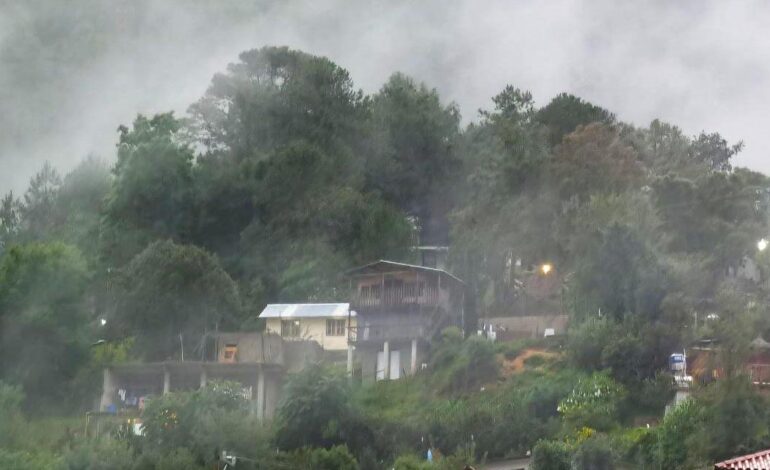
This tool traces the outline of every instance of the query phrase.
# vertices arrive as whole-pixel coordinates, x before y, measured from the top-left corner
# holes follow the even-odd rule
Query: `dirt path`
[[[507,359],[502,355],[501,362],[501,371],[503,376],[506,377],[521,372],[525,367],[525,361],[529,358],[535,356],[541,356],[547,359],[557,357],[558,354],[544,349],[530,348],[522,351],[514,360]]]

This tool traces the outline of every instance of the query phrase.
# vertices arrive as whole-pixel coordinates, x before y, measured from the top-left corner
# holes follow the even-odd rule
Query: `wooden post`
[[[353,373],[353,346],[350,344],[348,344],[347,351],[347,372],[349,380],[350,381],[352,381]]]
[[[411,373],[412,375],[416,374],[417,368],[417,339],[415,338],[416,339],[412,339],[411,350]]]

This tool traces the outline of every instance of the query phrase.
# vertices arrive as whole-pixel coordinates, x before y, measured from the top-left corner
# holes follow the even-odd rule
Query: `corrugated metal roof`
[[[731,469],[740,470],[770,470],[770,449],[759,452],[738,457],[715,464],[714,469],[717,470],[726,470]]]
[[[349,303],[321,303],[309,304],[268,304],[258,317],[263,318],[312,318],[335,317],[348,317]],[[350,312],[350,316],[355,316],[355,312]]]
[[[406,270],[414,270],[430,272],[445,276],[461,284],[465,284],[463,281],[452,274],[442,269],[433,268],[424,266],[385,260],[380,260],[346,271],[345,274],[349,275],[382,266],[386,266],[392,268]]]

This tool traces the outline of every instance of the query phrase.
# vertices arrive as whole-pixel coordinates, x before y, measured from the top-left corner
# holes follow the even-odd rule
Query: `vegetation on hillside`
[[[462,463],[532,453],[535,468],[610,468],[621,463],[639,468],[694,468],[719,458],[770,446],[770,420],[765,397],[749,384],[741,369],[750,341],[770,329],[766,287],[736,275],[750,260],[765,279],[770,273],[770,254],[757,251],[756,242],[767,235],[770,182],[765,175],[733,166],[732,158],[743,148],[710,131],[687,137],[677,126],[655,120],[644,128],[624,123],[609,110],[564,93],[539,108],[531,93],[507,85],[469,125],[463,125],[456,105],[444,101],[434,89],[397,72],[371,97],[358,90],[347,70],[329,60],[279,46],[246,51],[213,81],[185,115],[140,116],[118,130],[115,164],[91,156],[65,176],[46,163],[22,195],[7,193],[0,203],[0,468],[130,469],[210,468],[224,449],[242,458],[238,468],[455,468]],[[98,368],[110,361],[180,358],[181,348],[193,355],[211,329],[260,329],[254,317],[267,302],[340,301],[348,294],[337,280],[342,270],[380,258],[414,262],[416,243],[450,245],[450,270],[468,283],[467,332],[447,330],[433,345],[428,368],[412,379],[352,387],[341,372],[319,365],[290,378],[278,416],[270,426],[259,427],[227,383],[153,400],[146,412],[147,439],[134,439],[119,430],[96,442],[46,421],[57,415],[62,423],[90,408],[99,391]],[[570,332],[563,343],[538,345],[550,354],[522,360],[525,368],[510,375],[501,364],[518,356],[521,345],[497,346],[473,335],[475,317],[501,315],[528,298],[522,282],[534,266],[551,262],[562,285],[560,302],[571,318]],[[664,406],[672,397],[671,378],[663,373],[669,355],[704,337],[717,342],[723,380],[697,387],[693,398],[663,417]],[[425,466],[427,448],[436,452],[436,466]],[[40,440],[41,425],[58,439]]]

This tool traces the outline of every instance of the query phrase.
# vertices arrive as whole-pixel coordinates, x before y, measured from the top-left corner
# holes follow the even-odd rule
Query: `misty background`
[[[285,45],[329,58],[350,71],[356,85],[368,93],[375,92],[395,69],[437,88],[444,100],[458,102],[466,123],[476,119],[478,108],[490,108],[490,98],[509,83],[532,92],[538,105],[544,105],[560,91],[572,93],[615,112],[621,120],[644,126],[656,117],[682,126],[686,134],[717,130],[730,141],[744,140],[746,147],[734,163],[770,173],[770,160],[764,158],[764,149],[770,142],[766,104],[770,99],[770,41],[763,33],[770,16],[770,4],[761,2],[654,2],[617,4],[611,1],[557,1],[522,4],[505,1],[370,1],[344,2],[332,0],[295,1],[133,0],[107,1],[0,0],[0,190],[22,191],[31,175],[48,159],[64,173],[90,153],[113,160],[118,125],[130,123],[136,114],[174,110],[180,115],[205,92],[213,74],[237,59],[239,52],[264,45]]]

